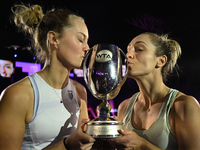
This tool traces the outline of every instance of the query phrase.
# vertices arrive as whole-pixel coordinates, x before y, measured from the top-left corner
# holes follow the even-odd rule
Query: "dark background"
[[[125,53],[127,45],[133,37],[143,32],[153,32],[161,34],[167,33],[173,39],[178,41],[182,48],[182,55],[178,63],[181,69],[179,72],[179,77],[175,75],[166,83],[170,87],[175,88],[189,95],[193,95],[198,100],[200,100],[200,80],[199,76],[200,70],[200,61],[199,56],[200,52],[200,35],[199,37],[200,29],[200,3],[197,1],[170,0],[150,1],[129,1],[125,0],[121,1],[113,0],[108,1],[100,0],[64,0],[66,1],[58,0],[30,0],[28,1],[8,0],[1,3],[0,16],[0,34],[1,32],[0,41],[0,58],[20,60],[20,61],[35,62],[32,58],[33,54],[26,48],[30,46],[29,39],[25,37],[22,33],[19,33],[13,23],[10,23],[9,19],[11,14],[11,7],[15,4],[21,4],[22,1],[25,4],[38,4],[42,6],[45,12],[53,8],[67,8],[79,13],[85,20],[89,30],[89,46],[91,47],[98,43],[110,43],[118,45]],[[134,80],[128,79],[122,88],[119,95],[114,99],[116,109],[121,101],[129,97],[134,93],[138,91],[138,88]],[[95,99],[88,91],[88,107],[95,108],[101,101]],[[85,85],[83,78],[79,78],[75,77],[74,79]],[[18,52],[18,58],[13,58],[13,53]],[[19,47],[15,51],[14,47]]]

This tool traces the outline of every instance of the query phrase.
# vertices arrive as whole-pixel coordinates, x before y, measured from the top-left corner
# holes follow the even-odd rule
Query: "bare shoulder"
[[[186,111],[196,111],[194,110],[199,111],[200,109],[198,101],[192,96],[188,95],[187,95],[181,92],[179,92],[176,97],[174,103],[174,107],[177,113],[182,113]]]
[[[32,89],[32,87],[29,79],[27,78],[29,77],[25,77],[25,78],[9,86],[2,92],[1,97],[2,98],[4,98],[6,96],[13,97],[11,98],[16,98],[23,95],[25,96],[25,95],[29,94],[29,93]]]
[[[177,124],[181,124],[183,123],[182,121],[184,121],[184,123],[185,125],[194,121],[195,120],[199,120],[200,112],[200,106],[198,102],[193,96],[187,95],[181,92],[179,92],[174,100],[174,104],[172,106],[171,117],[176,120],[175,123]],[[180,121],[178,120],[182,120]]]
[[[76,94],[79,101],[80,103],[81,101],[80,102],[81,99],[86,101],[87,103],[87,92],[85,87],[80,83],[76,81],[71,79],[73,85],[75,89]]]
[[[127,98],[129,99],[126,99],[120,103],[119,107],[118,108],[118,112],[117,119],[121,121],[122,121],[127,108],[129,103],[131,99],[132,98]]]
[[[132,98],[129,98],[124,100],[120,103],[119,108],[121,110],[126,110],[129,103],[131,99]]]
[[[23,108],[24,106],[33,102],[33,92],[31,84],[29,79],[27,77],[9,86],[2,92],[1,97],[1,104],[9,104],[10,107],[16,107]]]

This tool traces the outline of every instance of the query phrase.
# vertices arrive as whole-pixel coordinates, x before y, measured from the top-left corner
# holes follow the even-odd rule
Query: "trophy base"
[[[122,129],[122,125],[123,125],[121,121],[90,121],[88,124],[86,131],[86,133],[90,135],[95,138],[114,138],[121,137],[121,136],[118,132],[118,130]]]

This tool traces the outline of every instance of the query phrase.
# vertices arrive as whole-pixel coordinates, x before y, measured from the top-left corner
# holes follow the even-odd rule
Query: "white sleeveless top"
[[[77,128],[79,115],[80,111],[80,106],[77,98],[75,93],[73,85],[69,79],[68,85],[62,89],[54,89],[50,86],[36,73],[29,76],[34,92],[34,114],[32,120],[28,123],[26,125],[24,137],[21,150],[39,150],[44,149],[55,144],[61,140],[65,137],[67,137]],[[63,99],[63,103],[60,103],[60,99],[61,95]],[[57,93],[56,95],[55,90]]]
[[[162,106],[159,114],[157,119],[154,124],[150,129],[146,130],[138,130],[133,127],[131,119],[132,117],[132,112],[134,108],[134,105],[140,93],[139,92],[135,94],[134,94],[129,103],[123,119],[124,126],[129,130],[133,130],[135,132],[141,137],[142,137],[154,145],[158,147],[163,150],[176,150],[178,149],[178,145],[175,133],[172,130],[169,124],[169,114],[173,101],[179,91],[172,89],[171,88]]]

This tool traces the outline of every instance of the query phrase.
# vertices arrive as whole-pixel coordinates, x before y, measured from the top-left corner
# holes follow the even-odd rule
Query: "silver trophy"
[[[123,51],[117,46],[112,44],[97,44],[89,50],[84,60],[83,65],[83,69],[84,79],[87,86],[90,91],[94,97],[98,99],[103,101],[99,106],[99,117],[89,122],[86,131],[86,133],[96,138],[112,138],[121,137],[117,130],[122,129],[122,122],[114,119],[110,117],[111,106],[108,102],[108,100],[115,98],[118,94],[127,77],[127,71],[128,61],[125,61],[127,58]],[[126,71],[124,77],[122,70],[124,65]]]

